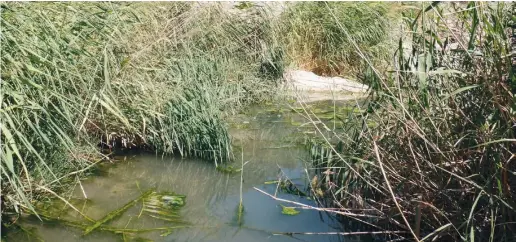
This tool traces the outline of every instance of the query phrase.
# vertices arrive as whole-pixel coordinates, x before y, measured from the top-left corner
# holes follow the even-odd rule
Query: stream
[[[65,196],[80,212],[96,221],[102,219],[105,215],[135,199],[143,192],[152,188],[159,192],[170,192],[186,196],[185,205],[178,209],[178,213],[183,223],[175,223],[158,219],[144,212],[142,202],[138,202],[115,218],[107,222],[106,226],[129,229],[176,227],[172,230],[159,231],[115,233],[98,229],[85,236],[82,229],[54,222],[43,222],[34,216],[22,216],[17,223],[24,228],[10,231],[5,239],[9,241],[267,241],[356,241],[358,237],[346,237],[325,233],[346,231],[333,215],[312,210],[295,208],[299,213],[295,215],[282,214],[282,206],[297,206],[284,202],[278,201],[256,190],[256,188],[281,198],[316,206],[312,199],[287,192],[272,181],[289,179],[300,191],[307,191],[311,172],[307,151],[300,142],[303,132],[309,132],[309,125],[304,126],[299,124],[307,121],[296,114],[273,109],[269,110],[259,107],[242,114],[232,116],[230,123],[230,132],[234,143],[235,161],[231,165],[240,169],[242,153],[244,163],[242,193],[244,211],[239,217],[238,208],[240,197],[240,172],[228,173],[216,169],[213,163],[195,159],[176,156],[162,156],[158,154],[133,154],[117,157],[117,161],[112,163],[106,162],[101,164],[95,174],[77,182],[74,191]],[[74,220],[82,219],[80,214],[56,199],[49,199],[47,204],[61,219]],[[319,235],[298,234],[307,233],[324,233]]]

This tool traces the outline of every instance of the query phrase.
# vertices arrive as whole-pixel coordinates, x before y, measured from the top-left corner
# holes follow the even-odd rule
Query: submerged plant
[[[113,220],[115,217],[119,216],[128,209],[135,205],[137,202],[153,194],[153,189],[152,189],[143,193],[137,198],[129,202],[120,208],[113,211],[109,213],[101,219],[97,221],[96,221],[91,225],[84,229],[84,231],[83,235],[86,235],[90,233],[101,226],[109,221]]]
[[[231,174],[243,172],[241,168],[236,168],[230,165],[220,165],[216,167],[216,170],[222,172],[222,173]]]
[[[163,192],[159,193],[153,192],[143,199],[143,211],[148,215],[155,218],[170,222],[182,222],[179,215],[177,210],[185,205],[185,196],[181,195],[177,195],[173,193]]]

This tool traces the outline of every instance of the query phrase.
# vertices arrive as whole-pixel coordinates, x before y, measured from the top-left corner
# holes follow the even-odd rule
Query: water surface
[[[186,196],[186,205],[180,209],[181,218],[189,224],[187,228],[179,228],[165,235],[158,231],[134,234],[135,233],[118,234],[102,231],[96,231],[86,236],[82,236],[82,230],[64,225],[41,222],[33,217],[22,218],[19,223],[45,241],[139,241],[146,240],[159,241],[341,241],[345,238],[335,235],[275,235],[275,233],[306,232],[330,232],[345,231],[331,215],[315,211],[299,209],[300,213],[294,216],[282,214],[282,205],[293,206],[287,203],[277,201],[255,190],[255,187],[282,198],[315,206],[315,202],[307,198],[283,192],[274,184],[263,184],[268,181],[288,178],[302,190],[307,188],[308,163],[305,149],[299,145],[299,136],[304,131],[292,124],[293,119],[300,119],[281,112],[263,112],[259,114],[236,116],[232,118],[231,133],[234,140],[236,161],[232,165],[240,168],[241,150],[243,151],[243,161],[248,162],[244,167],[242,184],[244,212],[239,221],[237,211],[240,198],[240,173],[228,174],[216,170],[213,163],[194,159],[152,154],[127,155],[113,164],[103,164],[102,172],[77,183],[74,191],[68,196],[82,213],[96,220],[136,198],[145,190],[154,188],[158,191],[172,192]],[[142,213],[142,204],[138,203],[118,217],[107,224],[112,227],[137,229],[173,226],[175,224],[153,218]],[[8,234],[8,241],[30,241],[29,235],[19,231]],[[71,220],[81,218],[77,212],[63,207],[61,217]],[[345,241],[353,241],[348,236]]]

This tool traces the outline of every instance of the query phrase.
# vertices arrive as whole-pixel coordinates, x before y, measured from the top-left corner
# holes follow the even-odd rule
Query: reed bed
[[[399,7],[397,3],[368,2],[342,2],[336,3],[312,2],[294,3],[286,10],[280,27],[284,33],[282,40],[283,45],[290,60],[294,63],[317,74],[330,76],[341,75],[352,77],[359,75],[365,64],[355,50],[343,30],[334,19],[335,16],[348,33],[369,59],[374,61],[376,65],[383,65],[393,53],[391,46],[393,45],[392,32],[389,32],[395,23],[399,21]]]
[[[312,146],[312,153],[319,168],[318,178],[313,185],[323,188],[326,206],[345,213],[342,219],[358,221],[371,230],[405,230],[406,234],[389,235],[388,238],[415,241],[515,241],[516,215],[516,165],[514,161],[516,150],[516,79],[514,75],[514,14],[515,3],[418,3],[404,13],[403,35],[399,41],[390,72],[379,71],[362,53],[360,45],[354,43],[352,35],[347,35],[355,50],[370,65],[364,73],[365,82],[371,83],[371,94],[367,101],[366,111],[359,115],[353,115],[341,126],[350,127],[346,133],[327,132],[317,125],[320,137]],[[309,115],[310,119],[317,124],[317,115]],[[346,25],[339,25],[345,31]]]
[[[1,86],[2,200],[2,208],[13,208],[17,211],[22,207],[31,209],[32,201],[45,192],[41,187],[54,190],[69,184],[65,178],[75,178],[83,173],[101,157],[97,145],[128,149],[143,148],[160,153],[200,157],[218,164],[232,159],[231,142],[223,118],[247,105],[264,99],[272,93],[270,87],[275,85],[277,77],[259,69],[274,56],[273,36],[266,34],[268,19],[264,11],[241,10],[237,13],[223,10],[216,4],[182,3],[74,3],[1,3]]]

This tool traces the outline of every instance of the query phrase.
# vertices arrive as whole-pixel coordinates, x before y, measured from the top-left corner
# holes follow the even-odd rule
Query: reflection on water
[[[234,122],[247,124],[246,128],[235,128],[230,131],[234,139],[237,161],[233,165],[240,166],[241,149],[244,153],[244,161],[249,161],[243,170],[243,188],[244,214],[240,226],[236,222],[236,212],[239,201],[240,181],[240,174],[225,174],[214,169],[214,164],[204,161],[174,157],[163,157],[159,155],[136,155],[114,164],[105,164],[105,172],[101,175],[90,177],[78,184],[70,197],[84,200],[84,193],[90,202],[84,203],[74,203],[81,212],[94,219],[98,220],[108,213],[124,205],[149,188],[186,195],[186,204],[180,211],[182,219],[188,222],[191,227],[178,229],[167,235],[157,231],[138,234],[128,234],[124,236],[110,232],[96,231],[84,237],[81,230],[58,224],[43,223],[33,218],[22,219],[21,223],[27,228],[36,228],[35,232],[45,241],[120,241],[129,240],[131,236],[157,241],[342,241],[338,235],[273,235],[273,232],[321,232],[342,231],[332,217],[324,213],[303,209],[299,215],[291,216],[282,214],[281,203],[253,189],[257,187],[272,194],[276,193],[276,185],[264,185],[264,181],[277,180],[279,176],[286,176],[302,188],[307,186],[305,155],[304,149],[289,141],[299,130],[284,121],[291,117],[271,113],[248,117],[236,117]],[[170,223],[147,216],[141,211],[143,204],[139,203],[106,225],[121,228],[151,228],[172,226]],[[293,195],[278,192],[279,197],[314,205],[313,201]],[[28,241],[27,237],[23,232],[10,233],[7,241]],[[63,209],[66,213],[61,216],[71,220],[80,218],[77,212]],[[346,241],[353,239],[347,237]]]

